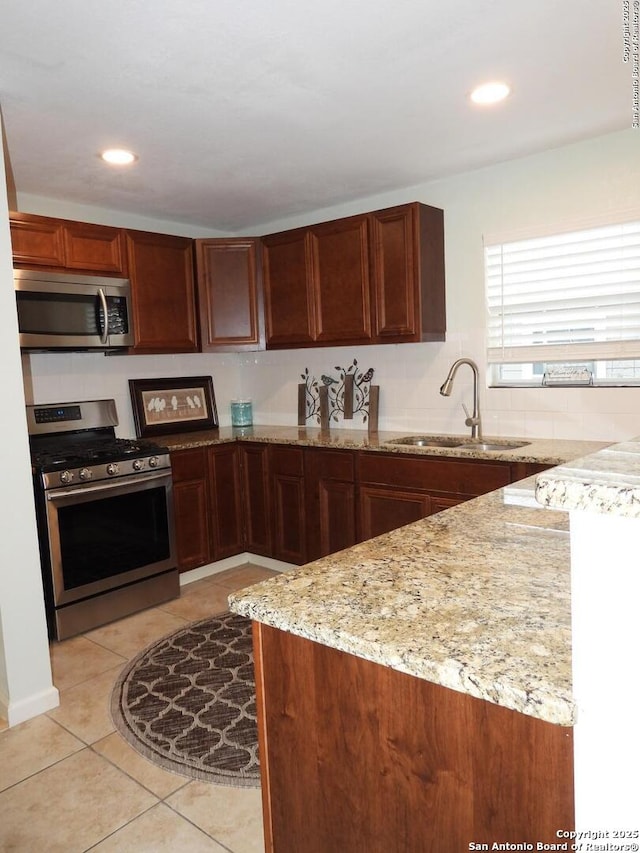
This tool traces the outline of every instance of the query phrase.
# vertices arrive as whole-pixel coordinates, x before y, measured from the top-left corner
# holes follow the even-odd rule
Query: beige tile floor
[[[258,566],[245,565],[184,586],[179,599],[51,646],[53,679],[60,692],[60,707],[10,729],[0,727],[0,851],[63,853],[82,853],[89,850],[104,853],[160,853],[166,851],[185,853],[263,853],[261,791],[212,785],[167,772],[143,758],[116,733],[107,707],[114,681],[126,661],[155,640],[187,623],[226,609],[228,592],[250,585],[276,573]]]

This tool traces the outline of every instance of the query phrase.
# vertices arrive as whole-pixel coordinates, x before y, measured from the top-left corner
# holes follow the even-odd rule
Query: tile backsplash
[[[414,344],[277,351],[243,354],[210,354],[141,356],[108,356],[86,353],[31,354],[22,358],[27,402],[53,402],[114,397],[119,415],[118,436],[135,435],[128,384],[128,379],[211,374],[221,426],[230,425],[229,400],[242,396],[253,400],[253,415],[255,424],[296,425],[301,365],[307,366],[310,376],[337,375],[334,365],[364,365],[374,371],[376,385],[380,386],[379,429],[384,430],[447,433],[465,433],[463,402],[469,407],[472,397],[472,374],[458,373],[452,396],[444,399],[438,391],[454,359],[469,354],[482,367],[482,350],[452,336],[443,344]],[[483,430],[486,435],[620,441],[640,435],[640,388],[595,388],[493,389],[481,387],[480,395]],[[365,429],[362,418],[340,419],[331,426],[349,429]]]

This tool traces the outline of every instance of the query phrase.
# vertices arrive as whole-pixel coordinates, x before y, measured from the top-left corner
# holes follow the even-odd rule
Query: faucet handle
[[[467,426],[471,426],[472,424],[472,420],[473,420],[465,404],[461,403],[462,407],[465,413],[466,417],[465,425]]]

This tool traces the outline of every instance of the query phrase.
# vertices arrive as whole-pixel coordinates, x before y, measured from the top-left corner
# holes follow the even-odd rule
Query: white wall
[[[451,398],[443,398],[437,393],[452,361],[464,354],[476,359],[484,377],[484,326],[483,235],[534,229],[627,211],[640,216],[640,161],[637,131],[628,130],[492,167],[318,211],[297,218],[264,224],[259,233],[269,233],[295,226],[415,200],[444,208],[445,216],[448,340],[444,343],[285,351],[225,356],[165,356],[110,359],[89,355],[44,355],[30,356],[33,394],[36,402],[81,398],[90,392],[94,370],[105,381],[102,396],[115,396],[122,421],[120,435],[132,434],[127,378],[209,373],[213,375],[221,424],[228,423],[229,399],[239,394],[253,398],[256,423],[295,424],[297,417],[297,384],[305,366],[316,376],[353,363],[354,356],[363,368],[374,367],[374,382],[380,385],[380,429],[466,432],[461,402],[470,402],[471,372],[465,369],[458,373]],[[481,394],[484,434],[614,441],[640,434],[640,389],[483,389]],[[18,195],[20,210],[194,236],[202,235],[176,223],[153,221],[36,197]],[[361,427],[358,419],[340,426]]]
[[[2,473],[0,484],[0,505],[2,556],[0,562],[0,715],[12,725],[58,705],[58,692],[52,685],[36,530],[25,414],[12,271],[12,261],[4,173],[4,157],[0,146],[0,379],[3,395],[0,410]]]
[[[578,510],[570,512],[573,660],[573,691],[577,709],[577,723],[574,729],[574,762],[576,829],[583,832],[597,829],[604,833],[601,837],[616,840],[615,831],[638,829],[640,788],[637,771],[640,764],[640,733],[637,722],[637,712],[640,701],[637,654],[640,643],[640,624],[638,620],[638,602],[640,590],[638,547],[640,519]]]

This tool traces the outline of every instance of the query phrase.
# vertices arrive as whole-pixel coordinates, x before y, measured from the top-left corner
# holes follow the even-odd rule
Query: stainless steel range
[[[54,639],[63,639],[180,595],[175,550],[170,456],[166,449],[148,441],[116,438],[117,413],[114,399],[28,406],[27,411],[42,569],[49,633]]]

